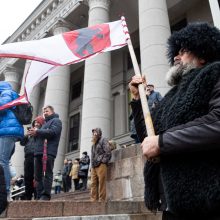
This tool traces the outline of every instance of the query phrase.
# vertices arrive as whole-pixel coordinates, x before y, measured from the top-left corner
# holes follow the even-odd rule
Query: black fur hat
[[[168,41],[168,45],[167,56],[170,64],[173,65],[174,62],[174,58],[178,53],[180,49],[187,49],[193,53],[193,54],[199,58],[203,58],[206,62],[211,62],[215,61],[220,60],[220,30],[215,27],[210,26],[208,23],[193,23],[188,25],[184,28],[177,32],[175,32],[169,37]]]

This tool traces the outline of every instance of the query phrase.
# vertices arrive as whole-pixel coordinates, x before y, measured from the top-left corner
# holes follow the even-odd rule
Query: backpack
[[[18,105],[11,109],[19,122],[21,123],[19,124],[26,125],[31,124],[33,113],[33,108],[31,104],[29,102],[28,104],[24,104]]]
[[[109,142],[108,140],[111,151],[113,151],[113,150],[117,149],[117,143],[113,140],[109,140]]]

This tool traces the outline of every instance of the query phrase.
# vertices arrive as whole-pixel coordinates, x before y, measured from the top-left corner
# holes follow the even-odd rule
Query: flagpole
[[[138,87],[141,103],[144,117],[145,121],[145,124],[148,136],[154,136],[155,134],[151,116],[148,104],[145,91],[144,86],[143,84],[139,84]],[[141,76],[140,68],[139,67],[134,50],[132,44],[127,26],[125,19],[125,17],[121,17],[123,29],[125,34],[127,38],[126,39],[132,62],[133,64],[135,75]]]

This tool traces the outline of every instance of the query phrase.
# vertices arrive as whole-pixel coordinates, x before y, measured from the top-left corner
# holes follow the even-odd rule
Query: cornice
[[[45,0],[40,3],[40,4],[33,12],[21,25],[4,43],[9,43],[23,41],[33,40],[40,39],[46,36],[51,29],[60,19],[64,19],[66,17],[80,5],[83,1],[84,0]],[[17,58],[11,59],[13,58],[7,59],[9,58],[2,58],[4,59],[0,59],[0,75],[4,68],[5,68],[5,64],[8,63],[12,65],[16,62]]]
[[[42,3],[26,20],[14,33],[9,39],[7,43],[11,42],[40,39],[44,37],[55,23],[57,22],[59,18],[64,18],[70,14],[74,9],[75,7],[79,6],[82,1],[80,0],[47,0],[42,2]]]

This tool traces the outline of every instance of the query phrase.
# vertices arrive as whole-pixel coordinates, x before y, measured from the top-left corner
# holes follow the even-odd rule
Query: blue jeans
[[[15,147],[15,143],[17,140],[17,138],[15,137],[0,137],[0,163],[2,166],[4,170],[4,173],[6,184],[7,193],[9,194],[10,192],[10,181],[11,177],[9,167],[9,162],[14,151]]]
[[[59,194],[61,191],[61,186],[59,185],[57,186],[55,186],[55,194]]]

